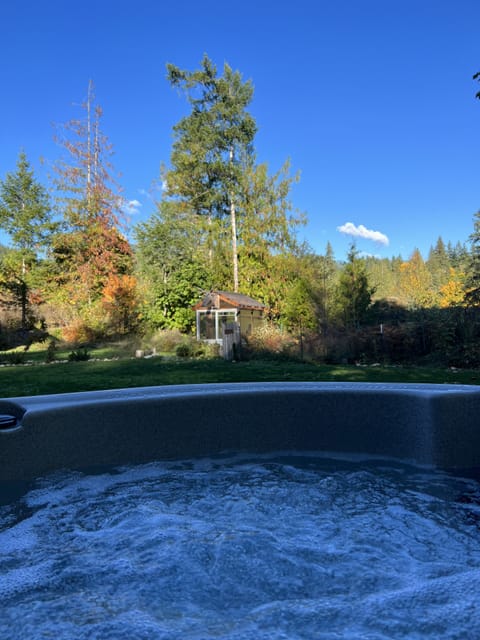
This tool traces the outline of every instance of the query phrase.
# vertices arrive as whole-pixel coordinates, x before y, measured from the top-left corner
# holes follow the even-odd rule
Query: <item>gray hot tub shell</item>
[[[16,416],[16,426],[0,430],[0,482],[8,482],[30,480],[54,469],[65,468],[73,469],[209,455],[231,450],[255,452],[290,450],[318,450],[336,452],[354,452],[402,458],[442,468],[464,469],[480,466],[480,386],[340,383],[241,383],[155,387],[5,399],[0,401],[0,414]]]

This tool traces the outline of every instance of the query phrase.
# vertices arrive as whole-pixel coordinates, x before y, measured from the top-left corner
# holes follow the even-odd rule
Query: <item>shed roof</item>
[[[220,308],[220,301],[230,305],[232,308],[254,310],[262,310],[266,308],[265,305],[246,295],[238,293],[216,290],[210,290],[194,307],[195,310],[216,308]]]

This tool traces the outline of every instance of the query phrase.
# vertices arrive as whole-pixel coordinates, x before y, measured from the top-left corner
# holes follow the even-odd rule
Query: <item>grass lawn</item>
[[[309,363],[252,360],[248,362],[226,362],[222,360],[187,360],[160,358],[141,359],[127,358],[111,360],[42,364],[38,355],[37,362],[32,364],[0,367],[0,397],[8,397],[142,386],[198,383],[265,381],[330,381],[435,383],[480,384],[480,371],[466,370],[437,369],[425,367],[382,367],[332,366]]]

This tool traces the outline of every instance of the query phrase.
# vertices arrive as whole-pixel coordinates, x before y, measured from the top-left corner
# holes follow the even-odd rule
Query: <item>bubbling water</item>
[[[320,455],[275,455],[156,463],[113,470],[102,474],[58,473],[41,480],[22,499],[0,508],[0,634],[1,640],[30,638],[159,640],[225,638],[234,640],[368,638],[373,640],[399,638],[479,639],[480,635],[480,486],[477,482],[395,461],[337,458]]]

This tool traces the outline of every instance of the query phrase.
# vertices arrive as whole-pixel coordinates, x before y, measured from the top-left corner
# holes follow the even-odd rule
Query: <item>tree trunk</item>
[[[26,259],[22,258],[22,269],[21,292],[21,326],[23,332],[27,329],[27,285],[25,279],[26,273],[26,269],[25,260]]]
[[[236,213],[234,198],[232,192],[230,194],[230,213],[231,223],[232,245],[232,256],[233,274],[234,292],[238,292],[239,287],[238,264],[237,236]],[[233,157],[234,155],[233,148],[230,148],[229,159],[231,165],[233,162]]]
[[[91,183],[92,181],[91,168],[91,105],[92,83],[90,79],[88,89],[86,108],[87,112],[87,183],[86,187],[87,193],[87,203],[90,207],[91,193]]]
[[[231,197],[230,206],[231,225],[232,241],[232,249],[233,271],[234,292],[238,292],[239,287],[238,266],[237,241],[236,214],[235,205]]]

